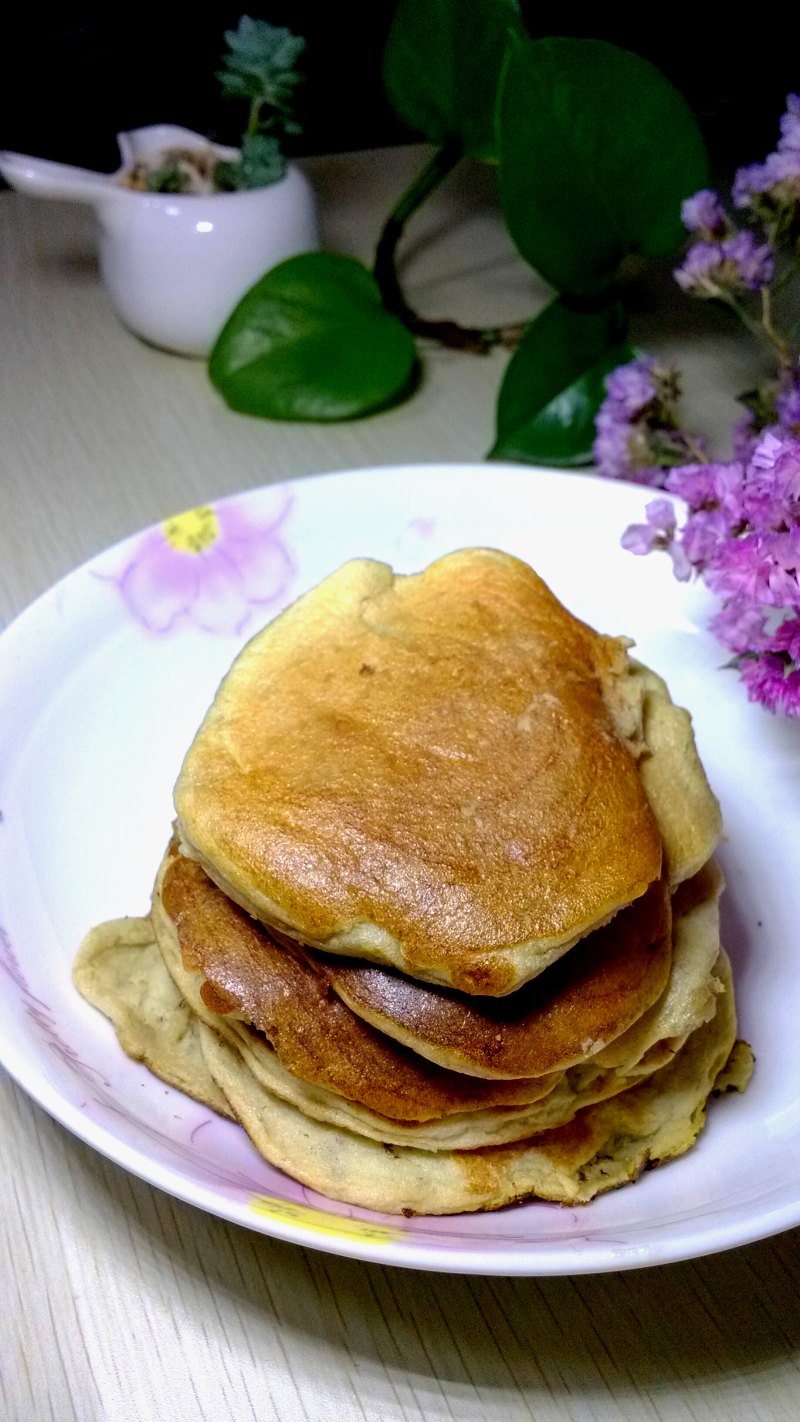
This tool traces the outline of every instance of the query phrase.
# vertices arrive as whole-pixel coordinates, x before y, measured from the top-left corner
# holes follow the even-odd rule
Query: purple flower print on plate
[[[273,516],[256,523],[237,499],[203,505],[179,513],[141,535],[121,572],[112,576],[131,614],[148,630],[162,635],[189,625],[214,634],[237,635],[246,628],[254,609],[269,607],[283,600],[296,570],[283,531],[294,501],[283,490]]]

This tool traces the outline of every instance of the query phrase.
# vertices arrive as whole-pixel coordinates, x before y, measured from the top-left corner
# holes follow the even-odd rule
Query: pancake
[[[342,1129],[386,1146],[409,1146],[431,1152],[477,1149],[527,1138],[530,1134],[567,1122],[583,1107],[623,1091],[630,1083],[619,1072],[587,1069],[582,1075],[541,1078],[533,1084],[540,1092],[538,1098],[526,1104],[492,1104],[488,1092],[484,1108],[473,1098],[464,1101],[468,1108],[457,1113],[452,1095],[447,1099],[448,1115],[417,1120],[405,1120],[383,1115],[366,1104],[376,1094],[365,1093],[367,1099],[350,1100],[325,1085],[318,1071],[310,1082],[289,1071],[264,1034],[233,1017],[221,1016],[209,1009],[201,993],[202,978],[185,967],[176,934],[170,930],[170,920],[154,906],[153,929],[164,962],[152,971],[168,972],[198,1022],[204,1024],[237,1053],[255,1080],[273,1096],[295,1107],[310,1120]],[[384,1089],[378,1097],[398,1110],[398,1097]],[[421,1061],[420,1080],[427,1069],[433,1079],[434,1100],[437,1068]],[[491,1084],[463,1078],[472,1085],[491,1088]]]
[[[567,1072],[539,1103],[517,1108],[492,1108],[421,1123],[406,1123],[388,1119],[291,1075],[262,1036],[235,1019],[221,1018],[207,1008],[199,991],[201,977],[183,966],[177,937],[163,911],[158,945],[151,920],[125,919],[101,926],[86,937],[76,961],[75,982],[84,995],[111,1018],[124,1049],[137,1060],[143,1060],[162,1079],[227,1115],[233,1113],[208,1067],[204,1038],[207,1030],[235,1053],[244,1069],[270,1101],[287,1104],[312,1125],[338,1129],[344,1138],[361,1137],[384,1148],[404,1147],[427,1154],[486,1150],[490,1146],[519,1141],[570,1122],[582,1109],[623,1092],[640,1079],[591,1066]]]
[[[418,982],[382,967],[313,954],[308,956],[319,974],[351,1010],[374,1027],[442,1067],[488,1079],[534,1077],[571,1067],[624,1033],[660,998],[668,982],[672,951],[670,898],[666,885],[658,880],[633,904],[616,915],[611,923],[583,939],[552,967],[512,995],[499,998],[476,998]]]
[[[532,1103],[545,1096],[559,1078],[556,1073],[531,1081],[483,1081],[436,1067],[362,1022],[332,992],[301,956],[280,946],[214,886],[200,866],[175,853],[168,853],[159,871],[153,897],[153,925],[169,970],[195,1013],[215,1025],[230,1016],[230,1027],[245,1025],[245,1038],[253,1027],[271,1043],[270,1058],[276,1057],[289,1075],[387,1118],[408,1122],[421,1122],[494,1106],[506,1107]]]
[[[295,954],[271,942],[267,933],[226,900],[197,865],[172,852],[166,856],[156,883],[153,902],[153,926],[168,969],[193,1012],[238,1051],[260,1084],[314,1119],[392,1144],[417,1144],[428,1150],[465,1149],[514,1140],[568,1121],[580,1108],[623,1091],[663,1062],[632,1063],[626,1072],[615,1063],[593,1065],[590,1052],[602,1043],[584,1042],[589,1062],[561,1076],[552,1075],[532,1081],[480,1081],[438,1069],[366,1026],[322,989],[316,974]],[[661,995],[666,1009],[654,1019],[641,1048],[647,1050],[664,1030],[686,1025],[669,997]],[[692,922],[679,930],[685,955],[693,960],[703,956],[692,949]]]
[[[232,1117],[227,1101],[206,1067],[199,1040],[199,1023],[164,967],[149,918],[128,918],[103,923],[87,933],[73,963],[73,981],[83,997],[112,1020],[119,1042],[128,1056],[145,1064],[156,1076],[221,1114]]]
[[[724,886],[722,873],[714,861],[710,861],[701,871],[677,890],[673,898],[673,950],[670,976],[662,997],[625,1033],[598,1053],[595,1063],[602,1067],[613,1067],[627,1076],[639,1069],[649,1071],[670,1059],[692,1033],[713,1016],[721,986],[716,970],[720,939],[719,897]]]
[[[214,1032],[201,1028],[201,1039],[207,1066],[262,1156],[311,1189],[334,1199],[388,1213],[435,1215],[494,1209],[535,1197],[569,1205],[584,1204],[600,1193],[636,1179],[643,1169],[678,1157],[691,1147],[704,1124],[707,1102],[718,1078],[727,1090],[744,1088],[753,1061],[744,1043],[734,1052],[736,1021],[729,967],[723,956],[719,970],[725,986],[715,1017],[692,1036],[671,1063],[639,1086],[579,1113],[569,1124],[518,1143],[472,1151],[456,1151],[434,1154],[413,1148],[387,1147],[312,1120],[262,1087],[237,1053]]]
[[[347,564],[289,608],[251,641],[234,663],[187,754],[174,793],[182,844],[231,899],[265,922],[319,949],[393,966],[409,976],[481,995],[499,996],[516,990],[644,892],[661,875],[661,833],[643,787],[636,758],[644,751],[640,706],[624,641],[600,635],[570,615],[528,565],[503,553],[479,549],[450,554],[415,576],[395,576],[387,565],[361,559]]]
[[[672,702],[665,682],[646,666],[634,661],[630,685],[641,707],[643,733],[647,751],[640,759],[639,769],[645,793],[657,820],[663,841],[666,873],[673,887],[696,875],[713,855],[721,833],[721,817],[719,805],[710,788],[698,754],[689,713]]]

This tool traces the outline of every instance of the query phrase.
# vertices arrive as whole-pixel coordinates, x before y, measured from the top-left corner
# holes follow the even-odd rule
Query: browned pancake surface
[[[658,881],[637,901],[577,945],[545,973],[509,997],[479,999],[410,980],[389,969],[313,954],[317,969],[354,1012],[414,1050],[452,1069],[489,1077],[537,1076],[574,1065],[622,1034],[656,1001],[667,983],[671,960],[671,915],[667,884]]]
[[[472,1110],[531,1103],[548,1093],[555,1078],[516,1082],[484,1082],[438,1068],[377,1032],[355,1016],[299,954],[284,948],[214,886],[200,866],[172,852],[159,879],[162,905],[175,925],[185,967],[203,974],[202,997],[211,1011],[234,1014],[266,1035],[288,1071],[394,1120],[423,1121]]]
[[[386,565],[362,560],[344,566],[254,638],[233,666],[187,756],[175,793],[184,842],[226,889],[260,917],[322,948],[391,963],[414,976],[478,994],[505,994],[543,969],[561,950],[641,894],[661,872],[661,842],[631,751],[614,727],[615,683],[630,670],[624,646],[575,620],[526,564],[491,550],[469,550],[440,559],[421,574],[396,578]]]

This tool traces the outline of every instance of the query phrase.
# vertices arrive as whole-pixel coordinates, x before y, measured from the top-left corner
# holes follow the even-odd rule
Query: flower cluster
[[[695,238],[675,276],[680,287],[701,298],[728,300],[743,293],[761,291],[774,280],[778,248],[794,245],[800,232],[800,95],[789,95],[776,151],[768,155],[765,161],[738,169],[732,189],[733,207],[760,224],[759,232],[738,225],[725,210],[717,194],[709,190],[700,191],[683,204],[682,218],[687,231]]]
[[[776,151],[768,155],[764,162],[747,166],[738,170],[733,187],[733,201],[738,208],[749,209],[763,222],[773,242],[782,240],[789,235],[797,236],[798,222],[800,215],[800,95],[789,95],[787,101],[787,110],[781,120],[781,134]]]
[[[771,282],[775,274],[775,253],[769,241],[762,241],[749,229],[737,230],[725,213],[716,194],[708,190],[703,190],[682,204],[682,218],[687,231],[700,237],[689,248],[682,264],[675,272],[675,279],[683,290],[700,298],[725,300],[740,293],[757,292]]]
[[[661,548],[670,554],[676,576],[686,580],[695,572],[721,600],[721,608],[711,622],[712,630],[732,652],[750,699],[790,716],[800,716],[800,440],[796,436],[764,434],[748,461],[689,465],[669,471],[665,477],[666,490],[684,499],[689,509],[682,528],[678,528],[674,506],[664,497],[647,504],[645,524],[631,526],[622,537],[623,547],[639,555]]]
[[[596,437],[593,450],[595,464],[600,474],[659,486],[663,485],[667,468],[706,457],[706,445],[701,437],[690,435],[679,427],[677,405],[680,391],[677,371],[650,358],[643,358],[617,368],[606,379],[607,395],[596,417]]]
[[[699,575],[723,601],[712,628],[733,653],[750,696],[772,710],[800,716],[800,374],[795,333],[782,333],[776,320],[776,300],[800,272],[800,96],[789,95],[776,151],[760,163],[738,170],[729,203],[707,188],[684,201],[681,218],[692,240],[674,278],[681,289],[692,296],[723,303],[769,346],[776,361],[776,375],[739,398],[746,410],[733,429],[732,463],[710,463],[704,439],[681,428],[677,406],[679,375],[647,357],[612,371],[596,422],[595,460],[599,473],[662,488],[685,499],[690,512],[679,530],[672,502],[661,497],[647,505],[645,523],[628,528],[622,544],[633,553],[667,550],[678,579]]]

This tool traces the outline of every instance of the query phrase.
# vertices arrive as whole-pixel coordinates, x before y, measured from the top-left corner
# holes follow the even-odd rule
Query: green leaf
[[[588,463],[591,459],[595,416],[605,394],[604,381],[610,370],[634,357],[625,341],[626,315],[616,300],[595,311],[575,310],[558,297],[532,322],[510,362],[500,390],[497,411],[497,438],[489,458],[568,466]]]
[[[498,122],[501,197],[508,228],[522,255],[556,289],[578,295],[595,293],[610,284],[622,258],[633,251],[652,256],[669,254],[681,241],[680,201],[708,182],[708,160],[701,133],[685,100],[651,63],[601,40],[557,38],[532,40],[512,35],[499,97]]]
[[[510,28],[519,26],[519,11],[515,0],[400,0],[389,32],[384,59],[384,81],[391,104],[404,121],[438,146],[458,139],[467,155],[496,162],[495,115],[497,90]]]
[[[416,350],[407,327],[383,308],[378,287],[369,272],[355,259],[323,253],[310,253],[290,258],[269,271],[243,298],[223,328],[209,359],[209,376],[233,410],[279,420],[337,421],[362,416],[397,402],[411,393],[416,372]]]

